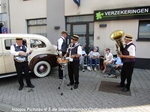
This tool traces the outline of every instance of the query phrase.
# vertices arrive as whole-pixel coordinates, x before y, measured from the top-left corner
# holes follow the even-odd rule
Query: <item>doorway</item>
[[[79,39],[79,43],[83,46],[84,46],[86,53],[89,53],[91,49],[94,45],[94,33],[92,27],[93,29],[93,23],[72,23],[71,26],[71,30],[70,34],[73,35],[75,34],[79,36],[80,38]]]

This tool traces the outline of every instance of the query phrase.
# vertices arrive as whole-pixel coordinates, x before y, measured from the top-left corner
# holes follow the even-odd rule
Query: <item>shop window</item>
[[[81,22],[87,22],[94,21],[94,19],[93,15],[90,15],[86,16],[79,16],[67,17],[66,21],[67,19],[67,23]]]
[[[144,20],[146,21],[142,20],[144,21],[139,21],[139,27],[138,40],[141,41],[150,41],[150,20]]]

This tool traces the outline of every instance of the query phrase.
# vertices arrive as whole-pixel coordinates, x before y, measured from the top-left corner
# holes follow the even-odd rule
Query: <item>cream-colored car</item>
[[[30,34],[0,34],[0,78],[9,77],[14,75],[18,75],[16,74],[16,70],[14,64],[14,58],[12,54],[10,52],[10,46],[14,44],[15,44],[15,38],[18,37],[22,37],[24,40],[24,42],[30,51],[30,49],[34,49],[33,50],[32,54],[28,56],[28,58],[30,70],[32,72],[38,77],[43,77],[47,76],[50,72],[52,68],[53,67],[57,66],[57,58],[56,60],[57,53],[56,46],[52,45],[50,41],[45,37],[40,35]]]

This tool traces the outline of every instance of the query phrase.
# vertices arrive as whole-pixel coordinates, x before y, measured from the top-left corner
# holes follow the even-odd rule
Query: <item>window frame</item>
[[[137,41],[150,41],[150,38],[143,38],[139,36],[140,30],[140,24],[143,22],[147,22],[148,23],[149,22],[150,24],[150,20],[139,20],[138,31],[138,36]],[[149,34],[149,36],[150,36],[150,35]]]
[[[47,46],[45,42],[39,39],[30,39],[30,48],[36,48],[36,47],[40,49],[42,48],[46,48]],[[43,44],[35,44],[35,42],[41,42]],[[34,43],[32,43],[33,40]],[[33,44],[33,45],[32,46],[32,44]],[[43,47],[40,47],[41,46]]]
[[[10,50],[11,46],[12,45],[16,43],[15,40],[16,39],[5,39],[4,42],[4,49],[6,50]],[[7,45],[8,43],[9,45],[10,46]],[[14,42],[14,43],[13,44],[13,42]]]
[[[42,26],[46,27],[46,31],[47,29],[47,18],[36,18],[34,19],[28,19],[26,20],[27,26],[27,33],[30,33],[30,30],[28,30],[32,27],[35,27]],[[45,35],[44,35],[39,32],[33,34],[39,34],[44,36],[47,37],[47,32],[45,32]],[[43,20],[44,23],[38,23]],[[32,20],[33,24],[30,23]]]

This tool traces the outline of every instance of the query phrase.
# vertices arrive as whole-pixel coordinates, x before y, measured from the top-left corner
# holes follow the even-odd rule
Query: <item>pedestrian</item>
[[[4,34],[8,33],[8,28],[4,26],[4,23],[1,23],[0,25],[1,31],[0,31],[3,35]]]
[[[135,53],[136,47],[133,43],[132,41],[133,39],[132,35],[128,34],[127,34],[124,39],[126,45],[125,46],[123,49],[122,53],[123,54],[119,55],[123,62],[123,64],[121,74],[121,80],[120,85],[117,86],[120,87],[125,87],[121,90],[124,92],[130,91],[130,87],[132,76],[133,71],[135,63]],[[127,84],[125,86],[125,80],[127,80]]]
[[[32,52],[32,49],[30,52],[28,49],[24,44],[23,46],[23,38],[17,37],[16,40],[16,44],[12,45],[11,46],[11,54],[14,55],[14,61],[15,65],[18,78],[19,86],[20,84],[19,90],[22,90],[24,86],[23,77],[22,71],[23,73],[24,71],[24,73],[26,80],[27,87],[35,88],[33,87],[35,86],[31,83],[30,78],[29,70],[28,61],[28,54],[29,56]]]
[[[69,46],[67,50],[67,51],[66,55],[70,57],[70,58],[74,60],[70,60],[70,62],[68,64],[68,70],[70,82],[68,85],[69,86],[74,85],[74,89],[77,89],[79,84],[79,63],[80,57],[82,54],[82,48],[78,42],[79,38],[79,36],[77,35],[73,35],[72,38],[72,42]]]
[[[68,34],[67,31],[62,31],[61,33],[61,37],[58,39],[57,44],[58,56],[62,58],[66,53],[67,48],[67,44],[66,39]],[[63,70],[61,68],[63,67],[59,64],[58,68],[59,70],[58,69],[59,73],[59,79],[63,79]]]

